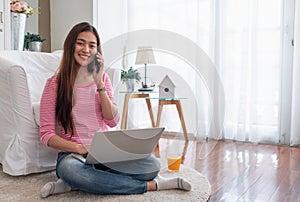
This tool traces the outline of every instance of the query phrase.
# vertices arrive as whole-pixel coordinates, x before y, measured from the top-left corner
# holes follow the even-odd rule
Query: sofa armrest
[[[42,89],[47,77],[55,72],[60,59],[57,57],[58,61],[51,60],[51,55],[43,54],[32,54],[25,51],[0,51],[0,95],[1,93],[0,102],[0,162],[2,165],[3,172],[13,175],[23,175],[36,172],[40,172],[55,168],[56,160],[56,151],[43,145],[40,140],[39,132],[39,128],[34,119],[32,105],[35,100],[39,101]],[[34,58],[45,58],[38,60]]]

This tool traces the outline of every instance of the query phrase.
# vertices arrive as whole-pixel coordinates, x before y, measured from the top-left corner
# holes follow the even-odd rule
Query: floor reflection
[[[178,140],[164,137],[160,141],[161,146],[166,152],[167,146],[174,145],[174,141],[180,142],[177,145],[178,149],[182,149],[184,156],[184,164],[194,168],[210,180],[212,188],[212,193],[210,201],[300,201],[300,194],[299,190],[300,184],[300,148],[296,148],[285,146],[268,145],[229,141],[219,141],[203,142],[191,140],[187,143],[182,139]]]

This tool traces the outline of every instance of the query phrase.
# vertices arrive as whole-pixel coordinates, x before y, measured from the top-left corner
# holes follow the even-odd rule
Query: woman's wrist
[[[87,149],[83,144],[79,144],[75,143],[76,145],[75,144],[75,149],[76,153],[82,154],[86,154],[87,153]]]
[[[106,87],[105,86],[101,88],[97,88],[97,92],[102,92],[106,91]]]
[[[101,81],[100,81],[97,86],[97,92],[101,92],[106,91],[106,88],[103,82]]]
[[[100,88],[101,88],[105,87],[104,83],[100,80],[97,85],[98,90]]]

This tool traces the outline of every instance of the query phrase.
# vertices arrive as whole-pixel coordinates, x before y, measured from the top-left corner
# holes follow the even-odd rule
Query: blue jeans
[[[77,189],[96,194],[139,194],[147,192],[147,181],[153,180],[157,175],[160,169],[160,163],[153,155],[145,159],[125,162],[115,163],[112,166],[99,164],[95,165],[87,165],[71,156],[70,153],[64,152],[60,152],[58,155],[56,169],[57,176],[63,180],[67,184],[74,189]],[[126,172],[131,170],[134,172]]]

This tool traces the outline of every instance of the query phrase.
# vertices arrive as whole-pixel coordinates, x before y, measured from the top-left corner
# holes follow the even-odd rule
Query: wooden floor
[[[300,148],[289,147],[248,143],[229,141],[214,141],[208,142],[190,141],[187,148],[185,159],[183,164],[194,168],[208,179],[212,187],[212,194],[209,201],[273,201],[281,202],[286,201],[300,201]],[[166,150],[166,145],[171,146],[172,138],[162,138],[160,141],[160,150]],[[178,140],[183,142],[183,140]]]

